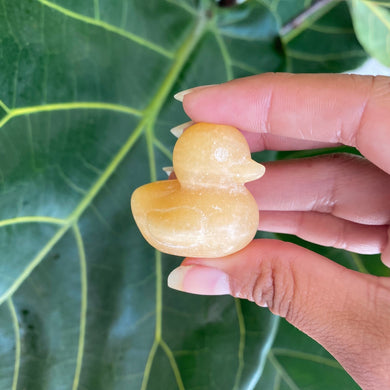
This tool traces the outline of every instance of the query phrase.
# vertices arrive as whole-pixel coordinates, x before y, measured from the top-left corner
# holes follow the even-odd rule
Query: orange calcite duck
[[[243,248],[253,239],[258,227],[258,207],[253,197],[243,184],[259,178],[265,173],[265,167],[251,159],[249,147],[243,135],[235,127],[205,123],[198,123],[187,128],[177,141],[173,153],[173,166],[177,180],[160,181],[144,185],[134,191],[131,200],[131,206],[134,218],[145,239],[153,246],[163,252],[179,256],[200,257],[219,257],[233,253]]]

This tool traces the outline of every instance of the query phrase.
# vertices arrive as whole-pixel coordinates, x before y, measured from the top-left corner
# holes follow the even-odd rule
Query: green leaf
[[[115,389],[249,389],[266,380],[272,356],[287,370],[298,374],[303,361],[283,363],[275,349],[268,355],[279,325],[278,318],[253,304],[228,297],[202,297],[183,294],[166,288],[167,274],[180,263],[180,259],[157,252],[147,244],[139,232],[130,213],[130,195],[135,188],[152,180],[163,179],[162,166],[170,165],[171,152],[175,141],[167,129],[187,120],[179,103],[173,100],[172,93],[197,85],[223,82],[229,79],[269,71],[322,71],[324,62],[317,59],[297,60],[290,54],[294,50],[310,53],[320,39],[325,45],[317,56],[330,56],[349,50],[358,50],[351,31],[338,31],[335,46],[328,46],[328,37],[347,20],[344,7],[332,14],[328,8],[317,18],[291,32],[294,38],[280,46],[282,24],[310,5],[308,1],[293,1],[285,8],[276,1],[248,1],[238,6],[222,9],[214,1],[154,0],[95,1],[5,0],[0,5],[0,346],[0,387],[14,390]],[[354,62],[340,55],[332,69],[345,70]],[[274,152],[264,152],[255,157],[261,160],[275,158]],[[277,348],[295,349],[293,339]],[[305,353],[310,341],[305,341],[300,352]],[[278,334],[278,341],[287,331],[282,327]],[[347,383],[342,377],[335,388]]]
[[[315,72],[334,73],[357,68],[360,65],[367,59],[367,55],[358,42],[355,35],[347,3],[336,0],[327,3],[321,8],[299,20],[296,26],[293,24],[294,28],[285,32],[282,37],[282,40],[288,61],[287,65],[289,70],[296,73],[307,72]]]
[[[326,390],[338,388],[352,390],[360,388],[334,359],[334,358],[320,346],[304,334],[300,332],[282,319],[279,328],[279,333],[269,354],[262,378],[254,390],[268,389],[291,390]]]
[[[387,66],[390,66],[390,3],[383,1],[375,1],[353,0],[350,2],[351,6],[351,12],[357,36],[360,42],[367,52]]]
[[[314,1],[312,0],[288,0],[290,1],[282,0],[263,0],[263,2],[269,6],[270,10],[278,15],[278,19],[281,26],[286,24],[298,15],[302,13],[310,7]]]
[[[107,1],[84,2],[4,1],[0,8],[1,70],[0,154],[1,158],[0,206],[0,310],[0,360],[2,388],[25,389],[149,389],[242,388],[259,377],[275,331],[275,319],[267,310],[259,310],[255,305],[230,298],[193,297],[166,288],[166,276],[179,263],[179,259],[157,253],[142,238],[131,216],[129,198],[137,186],[161,176],[160,167],[166,165],[175,140],[167,130],[185,119],[182,108],[171,96],[178,90],[198,84],[222,81],[252,71],[276,70],[283,61],[272,45],[278,28],[272,14],[262,5],[252,2],[228,14],[209,3],[194,9],[191,2],[134,1],[117,5]],[[254,39],[247,39],[257,19],[265,26]],[[263,58],[255,51],[240,63],[243,48],[267,52]]]

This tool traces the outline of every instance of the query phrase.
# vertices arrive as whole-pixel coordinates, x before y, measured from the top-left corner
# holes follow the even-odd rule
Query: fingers
[[[343,249],[362,254],[376,254],[381,253],[384,249],[388,240],[387,235],[388,226],[364,225],[348,221],[326,214],[314,212],[274,211],[260,211],[259,221],[259,230],[277,233],[293,234],[303,239],[320,245],[333,247]]]
[[[374,77],[368,76],[326,74],[319,75],[309,74],[282,74],[266,74],[239,79],[226,83],[196,90],[185,95],[183,102],[185,111],[196,122],[202,121],[232,125],[242,130],[257,133],[267,133],[296,139],[345,144],[356,147],[375,164],[390,173],[390,154],[388,150],[390,143],[390,119],[389,115],[390,105],[390,79],[383,76]]]
[[[290,243],[285,243],[275,240],[256,240],[241,251],[227,257],[214,259],[186,259],[179,268],[171,273],[168,282],[171,287],[191,293],[213,295],[230,294],[235,297],[247,299],[255,302],[260,306],[268,306],[273,313],[285,317],[288,321],[324,346],[345,368],[364,389],[388,388],[390,384],[390,373],[388,369],[390,358],[390,280],[362,274],[346,269],[319,255]]]
[[[260,210],[275,211],[313,211],[330,214],[357,223],[373,225],[387,225],[390,221],[390,177],[367,160],[358,156],[347,154],[334,154],[302,159],[265,163],[266,173],[261,179],[247,184],[247,187],[256,199]]]
[[[246,139],[250,148],[251,152],[255,152],[259,151],[268,150],[287,151],[292,150],[302,150],[313,149],[330,148],[339,146],[340,144],[321,142],[317,141],[305,140],[296,139],[272,134],[264,133],[257,133],[242,131],[242,133]]]
[[[381,258],[383,263],[389,267],[390,267],[390,227],[388,227],[387,234],[387,241],[385,246],[382,252]]]
[[[246,131],[242,131],[242,133],[246,139],[252,153],[253,152],[267,150],[299,150],[314,149],[334,147],[341,145],[339,144],[322,142],[316,141],[295,139],[277,135],[265,133],[255,133]],[[194,123],[192,120],[174,127],[170,130],[173,135],[179,138],[184,131]]]

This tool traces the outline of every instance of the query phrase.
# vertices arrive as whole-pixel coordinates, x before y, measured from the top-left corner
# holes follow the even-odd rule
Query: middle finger
[[[363,224],[374,225],[388,224],[390,220],[390,176],[364,158],[349,154],[332,154],[294,160],[285,160],[265,163],[266,173],[262,178],[253,182],[247,183],[247,187],[254,196],[258,204],[260,210],[295,211],[314,211],[331,214],[340,218]]]

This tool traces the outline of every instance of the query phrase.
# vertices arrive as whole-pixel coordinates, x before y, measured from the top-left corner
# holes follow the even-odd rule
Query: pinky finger
[[[387,232],[388,226],[368,225],[359,224],[336,217],[332,215],[316,212],[287,211],[260,211],[259,218],[259,230],[277,233],[293,234],[305,240],[321,245],[344,249],[362,254],[374,254],[381,253],[385,248],[387,241]]]

